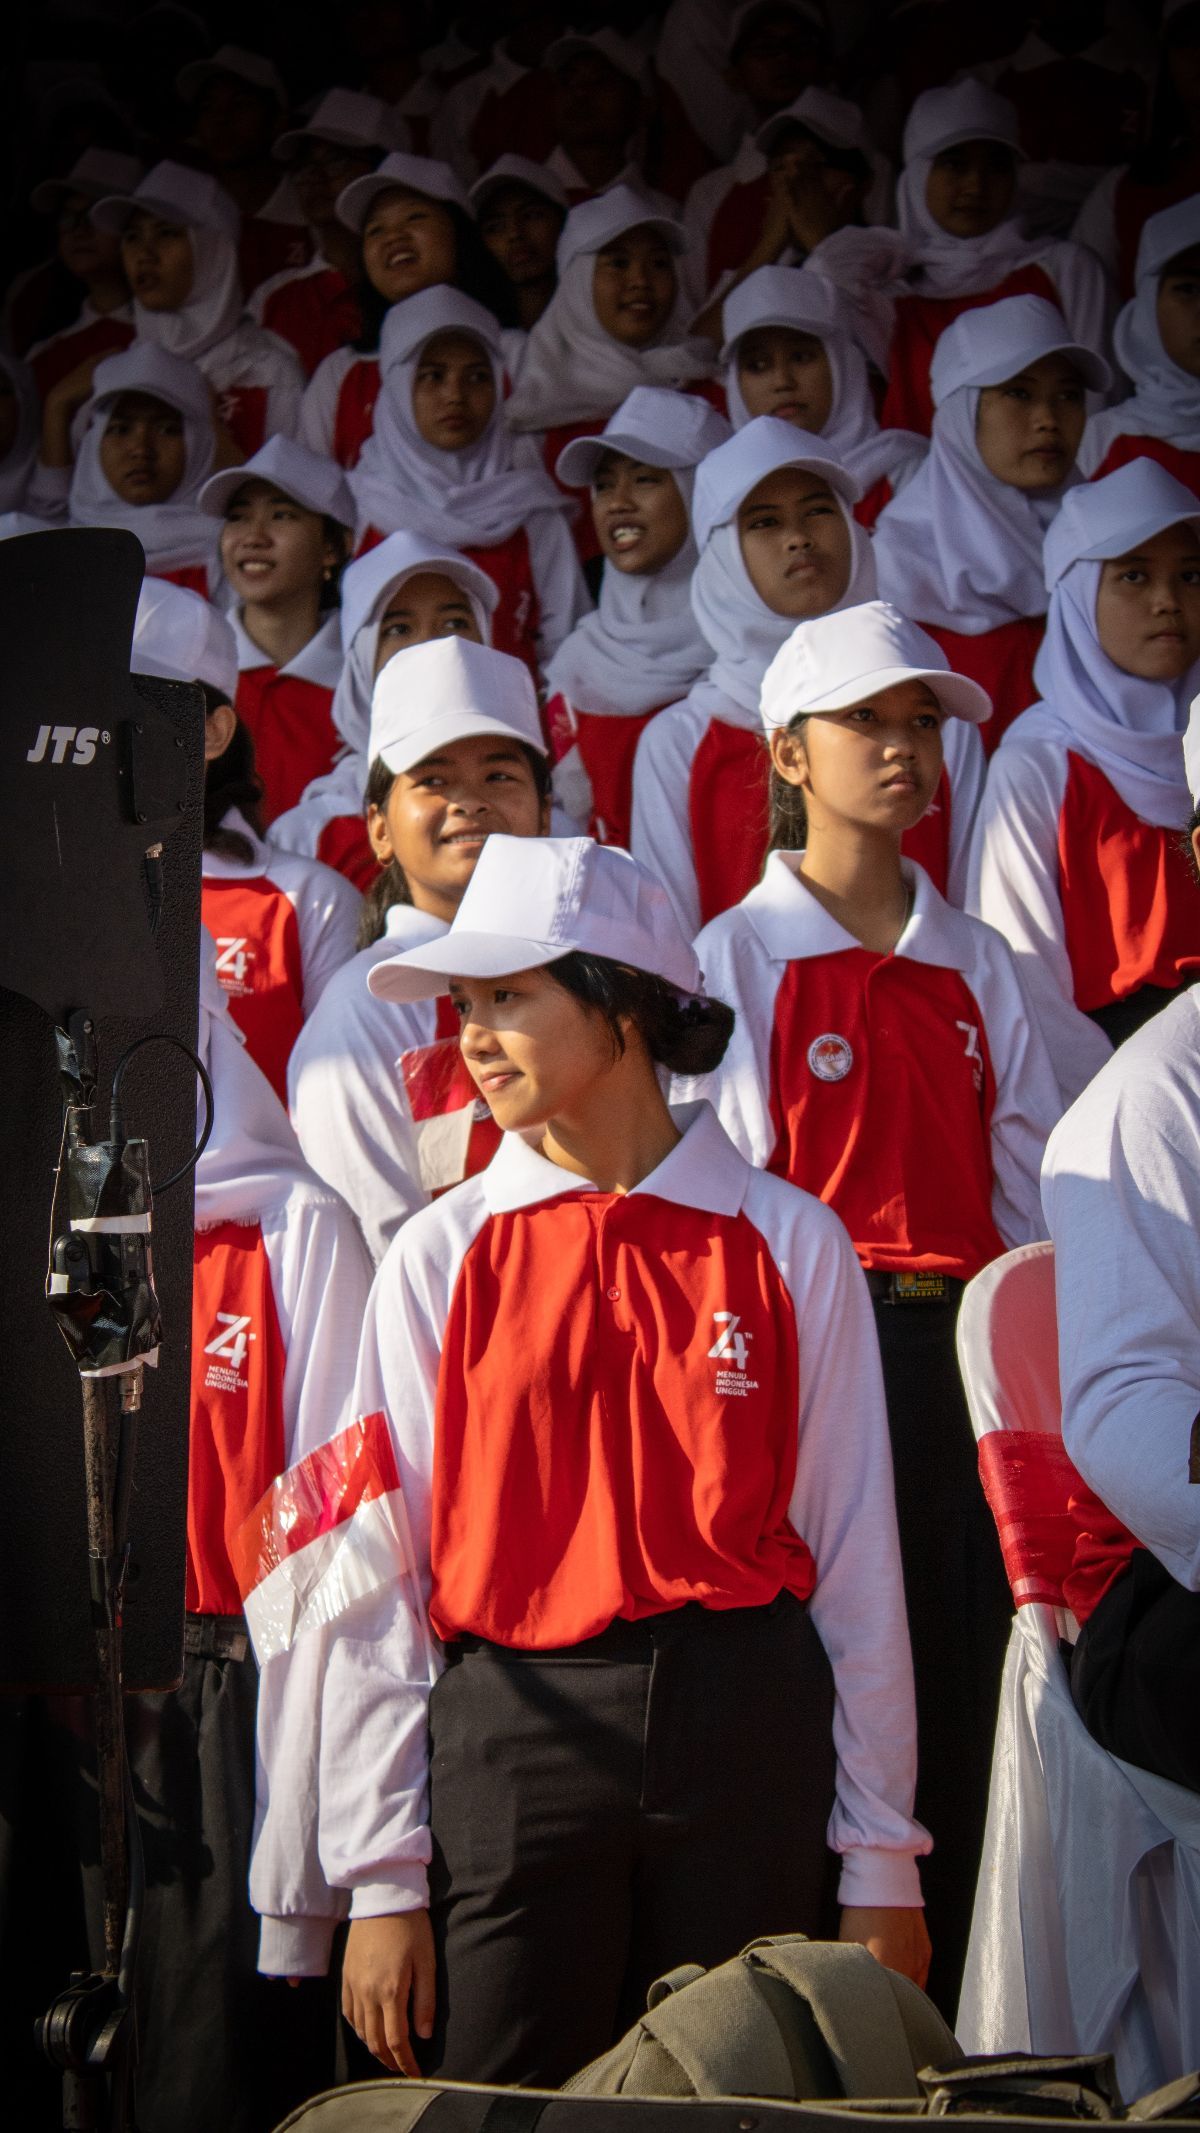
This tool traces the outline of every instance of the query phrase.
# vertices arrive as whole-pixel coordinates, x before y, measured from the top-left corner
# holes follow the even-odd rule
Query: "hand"
[[[47,395],[46,405],[65,409],[72,413],[90,397],[93,388],[94,372],[101,357],[93,356],[86,359],[59,380]]]
[[[812,251],[826,237],[849,222],[853,214],[853,184],[848,174],[834,170],[803,167],[787,179],[788,222],[791,239],[802,251]]]
[[[428,1912],[423,1910],[351,1921],[343,1964],[342,2013],[373,2055],[390,2071],[419,2078],[419,2069],[410,2040],[409,2011],[416,2036],[425,2039],[431,2036],[435,2009],[435,1963],[433,1938]]]
[[[58,469],[69,468],[73,462],[71,430],[75,414],[92,394],[94,373],[99,357],[93,357],[86,360],[60,380],[47,395],[42,414],[41,460],[45,466]]]
[[[928,1975],[931,1955],[931,1947],[922,1907],[876,1907],[854,1906],[842,1908],[839,1941],[863,1944],[883,1965],[906,1976],[923,1989]]]

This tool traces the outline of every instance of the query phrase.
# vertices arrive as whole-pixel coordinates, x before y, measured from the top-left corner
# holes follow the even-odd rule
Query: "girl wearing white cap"
[[[272,842],[287,850],[322,860],[366,892],[377,882],[379,870],[366,830],[363,801],[370,766],[368,735],[376,676],[397,652],[444,636],[462,635],[482,644],[491,642],[491,621],[499,595],[488,574],[458,552],[397,532],[350,565],[342,578],[340,622],[343,663],[331,706],[331,719],[342,748],[332,770],[311,782],[297,805],[271,824]]]
[[[515,442],[503,419],[504,360],[499,326],[491,313],[460,292],[440,285],[395,305],[384,320],[379,353],[381,384],[372,433],[350,478],[357,507],[360,543],[365,546],[398,529],[464,551],[490,574],[499,591],[492,635],[498,647],[526,660],[534,672],[553,653],[589,603],[567,521],[565,499],[540,466],[517,464]]]
[[[692,608],[714,656],[706,674],[680,703],[653,720],[638,744],[634,767],[632,850],[662,876],[684,929],[691,932],[740,900],[759,878],[767,851],[769,763],[761,729],[760,692],[766,668],[799,621],[860,604],[876,592],[872,543],[852,515],[859,485],[831,454],[804,450],[805,439],[788,423],[768,416],[755,418],[702,463],[696,482],[692,516],[700,559],[692,579]],[[984,772],[978,737],[966,728],[952,734],[946,773],[927,816],[912,830],[907,847],[956,898],[964,894],[970,834]]]
[[[390,306],[440,284],[459,288],[500,316],[506,301],[502,277],[479,239],[462,183],[446,162],[396,151],[388,155],[371,175],[353,180],[336,198],[337,219],[358,238],[363,266],[359,291],[364,325],[353,345],[336,348],[319,364],[305,392],[298,436],[308,447],[348,468],[354,468],[371,433],[375,403],[380,390],[379,339]]]
[[[546,722],[560,759],[555,782],[562,801],[603,843],[629,844],[634,751],[646,723],[666,705],[677,701],[706,670],[711,655],[692,609],[689,590],[696,557],[690,514],[696,467],[730,435],[727,422],[698,397],[641,385],[628,396],[599,435],[575,439],[558,458],[557,475],[567,487],[590,486],[592,523],[604,562],[597,612],[584,616],[548,664]]]
[[[1147,219],[1138,245],[1135,294],[1118,316],[1113,337],[1115,359],[1134,388],[1129,398],[1094,415],[1088,423],[1080,453],[1080,469],[1091,478],[1108,473],[1136,457],[1149,455],[1195,491],[1200,485],[1200,193]]]
[[[883,1358],[917,1692],[920,1762],[917,1810],[935,1838],[926,1877],[937,1997],[952,2012],[967,1932],[986,1801],[992,1724],[1010,1608],[992,1523],[975,1476],[974,1445],[957,1369],[953,1332],[962,1285],[1005,1248],[1039,1236],[1038,1173],[1043,1144],[1059,1110],[1057,1083],[1007,945],[989,928],[946,903],[901,845],[939,784],[943,732],[987,717],[987,698],[975,683],[949,672],[936,644],[883,602],[817,618],[788,637],[762,683],[762,718],[771,743],[772,852],[762,882],[700,935],[696,954],[737,1015],[732,1045],[716,1074],[685,1093],[707,1093],[745,1157],[822,1197],[844,1221],[869,1278]]]
[[[545,313],[531,332],[505,416],[514,431],[542,434],[546,468],[553,470],[565,445],[607,419],[637,384],[688,388],[712,373],[712,344],[687,336],[690,302],[682,282],[687,242],[682,226],[664,215],[642,191],[623,183],[571,210],[557,248],[558,288]],[[597,551],[585,533],[579,548],[584,561]]]
[[[736,430],[758,415],[773,415],[822,440],[858,479],[864,492],[854,514],[867,528],[925,456],[925,441],[898,429],[880,430],[863,352],[854,338],[845,304],[836,286],[816,271],[764,265],[743,281],[722,305],[724,383],[729,414]]]
[[[296,1875],[288,1799],[297,1776],[275,1724],[263,1735],[278,1820],[262,1827],[252,1877],[268,1969],[322,1969],[336,1916],[350,1910],[342,2005],[383,2063],[415,2072],[417,2052],[445,2076],[552,2086],[610,2044],[639,2010],[651,1979],[686,1957],[711,1966],[765,1931],[830,1929],[829,1845],[841,1858],[842,1933],[918,1979],[928,1958],[915,1859],[927,1842],[912,1816],[913,1720],[887,1438],[868,1300],[843,1228],[813,1199],[748,1165],[704,1104],[668,1110],[658,1072],[715,1067],[729,1037],[730,1012],[711,996],[659,883],[627,855],[592,840],[489,838],[449,933],[373,968],[369,985],[382,1001],[451,995],[464,1063],[504,1134],[493,1164],[403,1226],[378,1274],[361,1347],[356,1399],[374,1452],[362,1513],[329,1522],[351,1549],[379,1517],[368,1496],[402,1507],[393,1565],[293,1644],[288,1666],[322,1678],[319,1715],[310,1714],[302,1676],[289,1723],[320,1775],[320,1851],[336,1893]],[[261,1506],[259,1562],[245,1549],[248,1618],[270,1634],[273,1554],[291,1588],[309,1572],[286,1524],[287,1483]]]
[[[255,1718],[260,1679],[242,1617],[237,1532],[272,1479],[350,1423],[355,1354],[370,1281],[370,1264],[347,1208],[306,1166],[284,1112],[243,1045],[215,976],[213,941],[202,928],[199,1054],[213,1082],[214,1130],[196,1168],[183,1681],[177,1689],[134,1699],[130,1727],[134,1781],[146,1825],[148,1887],[136,1994],[139,2013],[139,2122],[197,2133],[216,2125],[249,2133],[309,2092],[304,2080],[333,2079],[332,2052],[313,2043],[333,2012],[313,1985],[278,2006],[256,1971],[258,1924],[246,1892],[256,1787]],[[292,1834],[305,1844],[311,1815]]]
[[[1067,1101],[1072,1101],[1120,1041],[1200,974],[1195,892],[1176,838],[1189,813],[1180,742],[1190,701],[1200,687],[1200,501],[1154,461],[1138,459],[1100,481],[1073,489],[1046,539],[1045,574],[1050,593],[1047,633],[1034,670],[1038,700],[1017,722],[992,764],[972,856],[972,904],[1016,949]]]
[[[218,573],[216,528],[200,505],[200,490],[212,470],[218,447],[210,387],[195,364],[143,341],[96,363],[89,393],[85,389],[86,366],[51,390],[43,415],[41,458],[29,491],[30,509],[47,518],[63,518],[75,525],[124,528],[136,535],[145,553],[147,571],[206,598],[215,588]]]
[[[964,313],[942,336],[933,361],[932,390],[936,408],[930,453],[923,465],[877,522],[874,545],[881,594],[934,635],[955,670],[968,674],[986,689],[995,710],[984,745],[993,749],[1006,728],[1034,699],[1033,662],[1043,633],[1047,599],[1042,574],[1042,541],[1072,481],[1086,414],[1086,388],[1105,390],[1109,369],[1089,348],[1072,341],[1062,315],[1038,296],[1020,296]]]
[[[557,287],[556,248],[567,214],[567,194],[559,179],[543,164],[530,160],[527,155],[503,154],[487,168],[471,188],[469,196],[482,239],[511,288],[515,315],[520,328],[528,332],[544,313]]]
[[[91,221],[89,209],[98,198],[135,186],[144,172],[137,159],[106,148],[92,147],[85,151],[65,176],[45,179],[33,191],[30,204],[40,214],[53,218],[56,260],[63,275],[83,299],[75,316],[29,348],[28,359],[42,401],[53,387],[81,364],[124,349],[134,337],[131,294],[120,260],[119,242],[112,233],[99,230]]]
[[[354,506],[340,469],[290,439],[273,438],[243,466],[209,477],[200,495],[201,508],[221,522],[220,557],[224,579],[238,604],[229,611],[237,646],[239,676],[235,710],[253,740],[256,770],[264,791],[259,814],[265,825],[297,804],[310,782],[332,769],[340,744],[330,709],[343,664],[337,601],[337,582],[350,545]]]
[[[399,147],[398,133],[405,131],[381,98],[334,87],[323,96],[304,124],[282,134],[273,144],[272,156],[287,168],[287,180],[314,240],[314,257],[301,267],[288,267],[259,284],[250,294],[248,309],[255,321],[293,347],[309,379],[326,356],[362,337],[363,321],[359,290],[362,268],[361,251],[354,235],[337,216],[336,199],[354,180],[371,174],[389,149]]]
[[[156,165],[130,194],[101,199],[91,212],[97,226],[120,233],[123,266],[133,293],[137,337],[197,364],[214,390],[222,419],[242,454],[254,453],[272,434],[295,434],[304,376],[291,349],[245,317],[238,253],[239,214],[215,179],[167,160]]]
[[[816,249],[812,262],[861,302],[882,337],[889,383],[880,417],[883,425],[929,434],[936,397],[930,395],[930,366],[941,335],[955,319],[975,306],[1018,295],[1035,295],[1059,307],[1068,322],[1068,338],[1096,351],[1107,345],[1108,296],[1103,269],[1083,246],[1026,233],[1015,210],[1020,145],[1018,114],[1010,101],[976,80],[925,90],[914,101],[905,126],[897,205],[898,231],[838,232]]]
[[[131,664],[133,672],[198,683],[204,693],[206,762],[202,918],[217,943],[217,975],[251,1055],[281,1100],[285,1102],[287,1061],[294,1039],[334,973],[353,954],[360,901],[352,887],[329,868],[276,849],[262,840],[252,742],[233,709],[237,686],[237,653],[232,630],[223,615],[188,591],[147,579],[139,599]]]
[[[380,1005],[366,991],[366,975],[379,962],[439,936],[451,923],[487,836],[542,836],[549,826],[549,771],[536,694],[526,668],[509,656],[457,635],[412,647],[382,667],[373,693],[366,782],[367,826],[377,871],[360,926],[360,951],[335,977],[296,1043],[289,1066],[289,1108],[308,1161],[349,1202],[377,1262],[402,1222],[433,1195],[481,1168],[494,1152],[498,1136],[457,1058],[457,1026],[443,1001]]]

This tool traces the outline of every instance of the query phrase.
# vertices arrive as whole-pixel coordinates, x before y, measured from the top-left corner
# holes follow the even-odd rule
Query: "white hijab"
[[[636,350],[616,340],[598,321],[593,298],[593,278],[597,254],[628,229],[663,220],[654,204],[634,194],[629,186],[620,186],[572,211],[559,242],[559,285],[545,313],[530,333],[515,389],[504,410],[509,427],[519,432],[539,431],[608,417],[636,385],[681,386],[713,371],[712,344],[686,334],[691,308],[677,267],[675,299],[671,314],[654,345]],[[577,249],[580,216],[586,216],[587,249]],[[605,218],[598,214],[602,200],[612,210]]]
[[[28,366],[9,355],[0,354],[0,366],[10,383],[16,405],[17,419],[13,442],[0,467],[0,512],[16,512],[23,502],[28,484],[37,462],[40,438],[40,405],[33,375]]]
[[[713,656],[706,675],[690,691],[688,702],[709,716],[757,730],[761,727],[760,696],[764,674],[780,648],[797,627],[796,618],[780,615],[768,607],[752,586],[742,553],[735,517],[713,528],[693,575],[691,593],[693,611]],[[872,542],[840,495],[834,498],[850,532],[851,558],[847,586],[827,612],[836,612],[872,600],[877,594]]]
[[[201,562],[215,567],[219,534],[218,522],[199,508],[198,492],[212,471],[216,446],[211,418],[203,419],[195,405],[181,410],[186,450],[184,474],[174,494],[161,504],[130,505],[119,497],[106,478],[100,464],[100,449],[109,412],[122,394],[141,391],[161,398],[151,377],[143,383],[131,375],[129,382],[92,400],[84,411],[86,427],[79,446],[69,493],[69,519],[75,525],[124,528],[135,534],[145,551],[148,569],[161,573]]]
[[[186,302],[175,311],[153,311],[134,300],[134,319],[137,336],[181,357],[195,360],[232,334],[242,313],[243,303],[237,243],[229,233],[193,224],[186,229],[193,257],[193,284]]]
[[[542,468],[513,465],[514,442],[502,416],[504,365],[498,324],[476,302],[450,287],[439,284],[393,307],[385,319],[380,351],[382,385],[375,409],[373,431],[348,479],[357,504],[359,532],[372,525],[384,534],[402,530],[445,547],[493,547],[506,541],[538,511],[567,509],[567,502]],[[435,447],[422,437],[413,415],[413,390],[423,350],[435,334],[464,333],[477,343],[492,369],[496,407],[485,431],[475,443],[456,452]]]
[[[968,635],[981,635],[1015,619],[1044,614],[1047,602],[1042,561],[1043,538],[1066,490],[1080,479],[1074,468],[1063,487],[1033,497],[994,477],[981,461],[975,436],[980,387],[964,386],[948,394],[934,414],[929,454],[900,494],[887,505],[875,527],[874,546],[881,597],[924,626],[942,627]]]
[[[355,622],[346,580],[377,554],[374,550],[353,565],[343,581],[343,640],[345,644],[345,620],[351,620],[351,631],[344,663],[330,709],[333,722],[348,752],[362,764],[358,779],[359,803],[368,772],[367,751],[377,652],[382,619],[394,593],[411,577],[432,572],[443,574],[461,586],[484,644],[491,643],[491,608],[486,605],[478,583],[481,573],[462,556],[446,554],[444,546],[402,534],[404,557],[374,590],[365,616]]]
[[[1124,306],[1115,323],[1113,345],[1118,364],[1134,385],[1133,395],[1110,412],[1109,421],[1115,433],[1128,432],[1161,437],[1184,451],[1200,452],[1200,380],[1184,371],[1168,357],[1162,343],[1157,317],[1158,275],[1150,275],[1141,280],[1134,298]]]
[[[679,553],[657,573],[638,575],[622,573],[609,560],[604,563],[597,611],[587,614],[564,641],[545,670],[549,692],[563,694],[575,709],[592,715],[635,715],[682,698],[707,667],[712,656],[693,611],[689,592],[698,554],[690,530]],[[690,510],[695,468],[668,469]]]

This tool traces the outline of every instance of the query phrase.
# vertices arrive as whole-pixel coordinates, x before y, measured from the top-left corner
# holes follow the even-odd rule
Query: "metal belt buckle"
[[[893,1301],[897,1303],[944,1302],[949,1294],[946,1276],[937,1273],[921,1271],[908,1272],[897,1272],[893,1274]]]

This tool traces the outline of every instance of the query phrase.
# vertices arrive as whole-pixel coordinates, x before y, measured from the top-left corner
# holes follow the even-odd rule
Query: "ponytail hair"
[[[799,852],[804,850],[807,838],[807,816],[803,789],[783,778],[772,763],[769,784],[769,851]],[[790,722],[786,729],[789,733],[799,735],[809,714],[801,714]]]
[[[711,1073],[723,1059],[736,1021],[733,1010],[719,1000],[695,997],[684,999],[663,978],[604,958],[574,951],[546,965],[547,973],[577,1001],[601,1014],[609,1026],[615,1059],[627,1051],[627,1023],[633,1026],[654,1063],[674,1073],[689,1076]]]
[[[245,836],[235,829],[223,827],[226,814],[237,808],[258,837],[265,835],[261,815],[263,788],[255,768],[254,742],[248,729],[239,718],[229,745],[222,755],[206,764],[203,817],[203,848],[244,864],[253,860],[253,849]],[[211,684],[200,682],[207,717],[228,704],[226,693]]]

